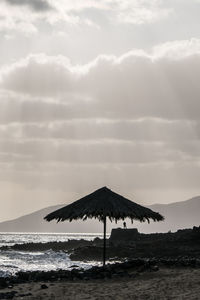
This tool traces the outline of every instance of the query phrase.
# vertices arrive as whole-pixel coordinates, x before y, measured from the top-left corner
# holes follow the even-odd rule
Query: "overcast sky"
[[[165,203],[184,200],[200,194],[199,178],[200,174],[200,27],[199,19],[200,0],[73,0],[0,0],[0,7],[0,221],[13,218],[46,206],[70,202],[104,185],[142,204]]]

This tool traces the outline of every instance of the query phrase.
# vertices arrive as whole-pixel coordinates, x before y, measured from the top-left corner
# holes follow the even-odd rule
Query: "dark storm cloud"
[[[6,2],[11,5],[22,6],[26,6],[33,10],[37,12],[41,12],[47,11],[52,9],[52,7],[48,2],[47,0],[3,0]]]

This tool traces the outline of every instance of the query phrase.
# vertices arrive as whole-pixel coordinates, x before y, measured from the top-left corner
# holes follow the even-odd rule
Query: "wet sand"
[[[86,281],[75,281],[71,282],[67,281],[55,282],[36,282],[16,285],[12,288],[1,290],[1,292],[16,291],[17,293],[13,299],[27,299],[25,300],[33,299],[37,300],[42,299],[56,299],[60,300],[67,299],[71,300],[80,299],[111,299],[115,300],[122,299],[135,299],[133,300],[141,299],[160,300],[170,299],[200,300],[200,268],[162,268],[156,272],[147,271],[138,275],[136,278],[122,278]],[[42,284],[46,285],[48,288],[44,289],[40,288]],[[30,296],[26,295],[31,292]]]

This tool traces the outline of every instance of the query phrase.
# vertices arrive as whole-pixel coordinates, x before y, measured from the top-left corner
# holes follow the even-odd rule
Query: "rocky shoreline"
[[[170,232],[166,233],[144,234],[134,231],[134,236],[132,237],[127,234],[132,234],[131,230],[124,230],[120,229],[115,232],[115,239],[111,233],[110,239],[107,239],[107,259],[111,261],[116,260],[124,261],[126,259],[147,258],[155,258],[159,259],[164,258],[176,258],[181,257],[200,258],[200,227],[195,227],[192,229],[179,230],[174,233]],[[102,261],[103,244],[103,240],[99,238],[95,238],[93,241],[79,240],[69,240],[65,242],[32,243],[22,244],[17,244],[9,247],[7,246],[1,247],[0,250],[32,251],[44,251],[48,250],[59,251],[65,251],[70,254],[70,259],[74,261]],[[123,238],[127,236],[127,240]]]
[[[200,259],[183,257],[182,258],[174,259],[169,258],[167,259],[137,259],[131,260],[121,263],[114,263],[112,264],[108,263],[105,267],[101,267],[95,266],[87,270],[81,269],[76,266],[71,270],[44,271],[40,271],[20,272],[16,273],[15,276],[5,277],[0,277],[0,289],[4,288],[11,287],[16,284],[19,284],[29,282],[46,282],[67,280],[71,281],[78,280],[85,280],[108,279],[126,277],[132,278],[138,276],[138,274],[147,271],[153,272],[158,271],[160,267],[177,268],[200,268]]]
[[[34,243],[17,244],[10,246],[4,246],[0,247],[0,250],[7,250],[26,251],[43,251],[50,250],[50,249],[54,251],[67,251],[81,247],[85,247],[89,246],[94,245],[94,241],[89,241],[82,239],[80,240],[69,240],[65,242],[60,242]]]
[[[69,270],[45,271],[17,272],[14,276],[0,278],[0,289],[6,289],[0,292],[0,299],[12,299],[20,296],[25,299],[32,295],[27,290],[25,294],[20,294],[16,290],[15,286],[33,283],[34,284],[39,284],[41,289],[48,288],[46,283],[59,284],[66,282],[92,282],[96,280],[119,280],[124,278],[128,280],[136,279],[143,273],[155,272],[163,269],[170,270],[198,270],[200,269],[200,227],[195,227],[192,229],[180,230],[174,233],[169,232],[160,234],[141,234],[134,230],[134,238],[128,240],[128,230],[125,235],[123,230],[119,230],[109,239],[107,239],[107,260],[109,261],[105,267],[99,267],[95,266],[87,270],[82,269],[75,265]],[[44,251],[52,249],[54,251],[66,251],[72,260],[88,260],[102,260],[102,254],[103,240],[96,237],[93,241],[79,240],[69,240],[65,242],[34,243],[18,244],[11,246],[1,247],[0,250],[33,251]],[[111,261],[119,261],[118,263],[114,262]]]
[[[77,299],[88,299],[88,295],[92,294],[95,299],[107,299],[108,295],[113,299],[148,299],[159,299],[198,299],[199,291],[200,260],[195,258],[191,259],[186,257],[177,259],[138,259],[127,261],[123,263],[107,264],[106,267],[96,267],[86,270],[74,268],[70,271],[63,270],[44,272],[39,271],[31,272],[18,272],[15,276],[7,278],[0,278],[0,299],[28,299],[32,300],[39,299],[75,299],[75,295],[79,295]]]

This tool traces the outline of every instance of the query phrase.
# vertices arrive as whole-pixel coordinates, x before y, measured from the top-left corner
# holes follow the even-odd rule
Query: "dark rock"
[[[93,242],[93,245],[96,246],[102,246],[103,244],[103,240],[98,237],[96,237]]]
[[[3,277],[0,277],[0,288],[4,288],[8,287],[9,283],[8,279]]]
[[[66,251],[74,249],[78,247],[87,246],[92,245],[92,241],[88,241],[83,239],[79,240],[69,240],[65,242],[57,242],[37,243],[32,243],[20,244],[16,244],[12,246],[4,246],[0,247],[1,250],[11,250],[11,249],[19,251],[45,251],[51,249],[54,251],[66,250]]]
[[[41,289],[48,289],[48,286],[46,284],[42,284],[41,287]]]
[[[156,272],[157,270],[158,272],[159,268],[157,265],[153,265],[152,267],[151,265],[151,270]]]
[[[18,278],[21,282],[25,281],[25,282],[29,280],[30,278],[30,272],[23,272],[21,271],[17,273]]]
[[[120,244],[121,245],[123,243],[127,245],[128,244],[132,244],[138,239],[140,234],[136,228],[126,229],[118,228],[114,228],[116,229],[112,229],[111,235],[109,239],[109,243],[112,245],[116,245]]]
[[[17,293],[17,291],[10,291],[12,292],[8,292],[0,293],[0,299],[13,299],[14,297]]]
[[[24,297],[31,296],[33,294],[29,292],[30,293],[24,293],[18,294],[18,297]]]

